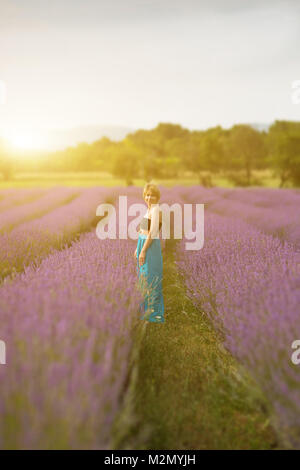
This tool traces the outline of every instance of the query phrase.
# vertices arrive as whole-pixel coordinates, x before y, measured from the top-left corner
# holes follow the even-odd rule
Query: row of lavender
[[[32,201],[26,202],[26,196],[24,197],[25,201],[17,203],[17,201],[14,206],[10,206],[4,210],[2,209],[0,213],[0,233],[6,232],[11,230],[15,227],[23,222],[45,215],[61,205],[66,204],[76,198],[83,191],[82,188],[74,189],[76,188],[60,187],[57,188],[52,188],[38,198],[36,198]]]
[[[3,233],[0,237],[0,270],[2,279],[13,272],[22,270],[24,266],[35,260],[37,262],[50,252],[52,248],[61,248],[83,230],[87,230],[90,225],[95,218],[95,204],[102,202],[108,192],[114,192],[116,198],[120,194],[131,194],[141,202],[142,190],[134,187],[125,189],[120,187],[109,190],[95,187],[83,190],[79,188],[56,188],[49,190],[25,190],[2,191],[3,201],[7,203],[6,211],[2,207],[0,225],[6,232],[9,225],[18,225],[8,233]],[[187,188],[177,186],[171,190],[163,189],[161,202],[167,202],[171,205],[182,197],[186,202],[198,202],[205,203],[205,210],[216,212],[241,218],[267,232],[279,235],[298,246],[300,229],[298,208],[300,199],[299,192],[295,190],[284,190],[254,189],[256,190],[218,188],[206,189],[198,186]],[[31,198],[35,198],[40,195],[39,199],[29,203],[21,203]],[[18,207],[11,207],[12,201],[18,203]],[[36,219],[21,223],[22,221],[32,217]],[[67,199],[74,199],[67,205]],[[163,201],[165,192],[167,199]],[[61,207],[53,209],[57,204]],[[20,198],[18,191],[22,193]]]
[[[80,239],[64,250],[54,252],[42,261],[36,269],[33,265],[25,267],[25,272],[16,276],[14,280],[0,287],[1,339],[6,342],[7,364],[0,368],[0,448],[36,448],[107,449],[112,448],[112,429],[114,421],[121,409],[124,387],[128,371],[128,362],[131,349],[132,328],[139,319],[137,308],[142,298],[137,285],[136,267],[133,256],[135,244],[132,240],[98,240],[95,230],[81,235]],[[90,209],[95,213],[97,205],[90,202]]]
[[[47,212],[43,215],[19,224],[15,228],[0,235],[0,276],[2,280],[13,273],[21,271],[32,262],[37,263],[54,249],[61,249],[83,231],[89,230],[91,224],[97,220],[96,213],[96,206],[113,196],[113,190],[100,187],[86,188],[80,191],[78,197],[74,197],[79,189],[56,188],[37,201],[32,204],[19,206],[15,209],[11,209],[11,213],[20,217],[38,212]],[[64,203],[67,199],[71,199],[70,203]]]
[[[244,220],[247,210],[251,213],[251,196],[246,198],[243,190],[238,193],[227,193],[227,204],[222,204],[226,216],[221,216],[210,212],[210,205],[205,213],[204,247],[198,251],[186,251],[184,245],[185,239],[179,242],[177,254],[177,265],[185,280],[189,296],[201,313],[209,316],[216,328],[222,332],[225,338],[225,345],[240,362],[247,367],[265,392],[270,404],[270,412],[275,426],[284,444],[293,448],[300,448],[300,369],[291,361],[293,340],[299,339],[300,327],[300,278],[299,263],[297,259],[297,247],[267,234],[248,224]],[[282,197],[278,192],[270,195],[265,191],[261,199],[258,193],[253,193],[253,205],[258,202],[272,207],[274,195],[274,208],[268,210],[275,221],[277,209],[276,198]],[[185,202],[203,202],[203,190],[192,188],[184,191],[183,195]],[[239,212],[235,212],[237,206],[234,202],[234,218],[229,216],[231,204],[228,196],[245,200]],[[286,197],[286,207],[291,206],[294,219],[298,194],[294,196],[290,194],[291,201],[283,191],[282,198]],[[259,221],[262,227],[263,216]],[[263,228],[269,227],[267,222]]]
[[[189,188],[183,189],[179,187],[180,192],[186,203],[205,203],[205,212],[211,212],[241,219],[257,228],[292,244],[300,251],[300,190],[294,189],[279,189],[261,188],[239,189],[220,188],[218,187],[209,189],[198,186],[194,186]]]
[[[205,210],[223,215],[235,216],[244,220],[260,229],[300,246],[300,216],[299,212],[300,200],[300,191],[296,189],[270,189],[264,188],[236,189],[222,188],[218,187],[209,189],[198,186],[186,188],[178,186],[171,190],[174,197],[170,203],[176,202],[180,195],[188,201],[205,203]],[[1,216],[0,228],[5,228],[10,224],[18,224],[27,218],[32,218],[36,214],[40,214],[44,211],[47,212],[65,197],[74,195],[81,192],[82,188],[54,188],[50,189],[1,190],[0,211]],[[137,188],[127,188],[136,195],[143,192]],[[121,193],[124,188],[114,188]],[[40,200],[36,201],[39,196]]]
[[[0,213],[8,209],[17,205],[21,205],[29,203],[34,201],[38,199],[48,192],[50,189],[40,188],[17,188],[19,189],[12,188],[8,188],[0,191]]]

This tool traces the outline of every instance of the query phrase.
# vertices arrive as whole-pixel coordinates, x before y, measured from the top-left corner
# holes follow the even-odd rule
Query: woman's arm
[[[151,223],[149,232],[145,243],[142,249],[143,252],[143,249],[145,253],[152,243],[153,239],[158,238],[159,228],[159,205],[155,203],[151,209]]]
[[[147,249],[149,248],[152,243],[151,233],[149,232],[147,236],[146,242],[145,243],[141,251],[142,252],[146,253]]]

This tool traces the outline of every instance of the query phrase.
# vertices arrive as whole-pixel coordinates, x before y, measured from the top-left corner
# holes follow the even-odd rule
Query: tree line
[[[128,134],[122,141],[116,142],[104,137],[90,144],[84,143],[58,151],[45,153],[30,160],[19,160],[10,152],[4,150],[5,146],[0,144],[0,171],[5,179],[12,178],[14,171],[28,169],[48,171],[105,171],[125,180],[128,185],[133,184],[134,179],[141,178],[147,181],[154,179],[179,178],[184,171],[197,176],[200,184],[211,186],[213,176],[221,173],[238,185],[247,186],[256,184],[254,170],[271,169],[280,180],[280,187],[284,187],[288,183],[296,187],[300,187],[300,122],[276,120],[267,131],[260,131],[247,124],[237,124],[226,130],[219,126],[207,129],[191,131],[177,124],[167,123],[159,123],[156,128],[149,130],[139,130]]]

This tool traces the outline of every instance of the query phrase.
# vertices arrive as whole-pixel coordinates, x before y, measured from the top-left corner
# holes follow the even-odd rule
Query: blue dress
[[[140,305],[140,310],[142,314],[141,319],[145,319],[151,322],[157,322],[161,323],[165,321],[164,316],[164,302],[162,289],[163,267],[163,261],[161,247],[161,242],[159,238],[153,238],[151,244],[146,252],[145,261],[143,265],[139,266],[139,256],[148,236],[140,233],[138,238],[137,247],[137,272],[139,281],[139,285],[142,291],[145,300]],[[144,228],[144,224],[141,224],[140,228]],[[143,222],[147,222],[144,217]]]

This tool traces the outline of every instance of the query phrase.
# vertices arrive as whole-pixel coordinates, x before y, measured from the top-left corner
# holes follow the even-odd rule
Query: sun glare
[[[35,150],[43,148],[44,143],[40,136],[33,134],[35,133],[27,132],[24,132],[20,133],[10,134],[9,139],[11,145],[14,149],[19,150]]]
[[[22,149],[26,150],[33,149],[38,147],[38,143],[32,134],[18,134],[20,135],[16,135],[11,138],[11,143],[14,147],[18,149]]]

